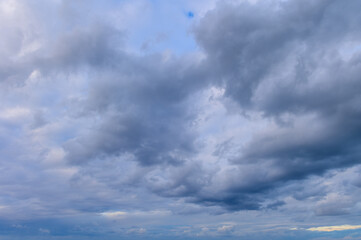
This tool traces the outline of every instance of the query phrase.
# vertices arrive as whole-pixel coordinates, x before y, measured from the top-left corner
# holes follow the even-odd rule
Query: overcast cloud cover
[[[210,0],[105,0],[0,0],[0,240],[33,239],[41,240],[124,239],[361,239],[361,0],[267,0],[257,1],[235,0],[216,1]]]

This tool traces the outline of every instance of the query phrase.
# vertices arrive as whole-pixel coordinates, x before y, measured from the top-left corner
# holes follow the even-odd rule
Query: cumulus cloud
[[[342,56],[342,47],[359,39],[358,15],[353,11],[360,7],[358,2],[348,2],[341,11],[348,11],[344,15],[343,21],[339,21],[339,2],[329,1],[308,2],[301,4],[295,1],[280,2],[267,1],[257,4],[242,3],[238,4],[220,3],[214,11],[209,12],[195,29],[195,34],[200,45],[207,55],[206,63],[211,71],[215,83],[225,89],[225,96],[240,106],[235,111],[247,113],[254,111],[262,113],[264,117],[276,121],[276,126],[270,125],[269,129],[256,133],[251,141],[243,147],[236,158],[231,160],[240,168],[239,174],[250,165],[264,166],[248,178],[250,184],[245,187],[244,193],[265,192],[288,180],[301,179],[313,174],[321,174],[330,169],[358,164],[360,134],[358,134],[360,127],[357,123],[359,112],[357,105],[359,98],[358,64],[359,54],[355,49],[352,58],[345,60]],[[240,193],[244,187],[239,183],[231,187],[230,195],[237,192],[235,199],[242,199],[241,202],[247,202]],[[267,168],[267,172],[262,179],[256,180],[254,175],[261,174],[263,168]],[[331,25],[333,29],[339,29],[343,34],[338,31],[328,31]],[[257,203],[256,197],[252,196],[253,204]]]
[[[0,144],[0,207],[0,219],[19,219],[84,216],[103,221],[123,222],[154,218],[155,222],[166,219],[179,225],[175,216],[197,214],[206,222],[208,213],[223,222],[229,217],[240,218],[240,214],[273,214],[282,223],[285,215],[293,220],[356,216],[360,211],[361,108],[360,53],[360,1],[352,0],[345,2],[328,0],[312,1],[210,1],[200,5],[188,2],[185,7],[196,14],[192,20],[184,18],[184,9],[179,10],[180,19],[173,24],[194,21],[188,40],[198,45],[192,51],[179,53],[178,49],[148,50],[141,44],[164,35],[169,42],[177,34],[150,29],[154,36],[145,37],[144,29],[137,33],[136,27],[155,13],[153,3],[127,1],[118,5],[110,1],[100,5],[95,1],[40,1],[2,0],[0,4]],[[235,234],[237,226],[233,224],[216,224],[212,227],[201,227],[193,234]],[[138,234],[150,234],[149,228],[130,225],[128,230],[99,230]],[[35,229],[39,232],[53,234],[53,228],[39,224]],[[307,229],[311,231],[325,231],[351,226]],[[136,19],[144,12],[144,19]],[[138,50],[133,42],[139,42]],[[125,22],[130,19],[129,27]]]

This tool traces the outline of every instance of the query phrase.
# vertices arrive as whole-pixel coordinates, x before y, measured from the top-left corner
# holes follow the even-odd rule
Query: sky
[[[315,240],[330,239],[361,240],[361,0],[219,0],[0,0],[0,240],[72,240],[173,239],[177,240],[228,239],[261,240],[310,239]]]

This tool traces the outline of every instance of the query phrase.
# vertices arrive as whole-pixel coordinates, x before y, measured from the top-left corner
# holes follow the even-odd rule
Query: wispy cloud
[[[101,213],[101,215],[109,218],[122,218],[126,216],[127,214],[127,212],[120,211],[117,211],[113,212],[107,212]]]
[[[155,210],[153,211],[142,211],[130,212],[118,211],[108,212],[104,212],[99,215],[101,215],[108,218],[116,218],[135,217],[144,217],[151,216],[149,217],[156,216],[165,216],[170,214],[172,212],[165,210]]]
[[[309,231],[328,232],[336,231],[351,230],[360,229],[361,227],[361,225],[341,225],[337,226],[330,226],[316,227],[306,229]]]

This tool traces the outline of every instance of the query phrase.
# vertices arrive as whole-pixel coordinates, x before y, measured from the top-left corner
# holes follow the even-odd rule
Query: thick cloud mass
[[[356,44],[360,37],[360,17],[357,11],[361,6],[358,1],[349,1],[345,2],[331,1],[304,2],[290,1],[278,3],[273,1],[251,5],[246,3],[238,5],[220,4],[217,9],[207,14],[195,30],[196,37],[205,51],[211,75],[220,86],[225,88],[225,95],[237,104],[241,112],[258,111],[266,118],[274,119],[278,125],[276,129],[263,131],[255,136],[239,153],[239,157],[232,161],[242,168],[244,164],[264,165],[277,173],[265,177],[260,181],[251,180],[248,186],[232,189],[232,193],[245,190],[247,194],[256,191],[264,191],[288,180],[304,178],[311,174],[321,174],[329,169],[349,166],[359,163],[360,155],[360,110],[358,106],[360,102],[360,55],[351,44]]]
[[[144,22],[160,18],[159,13],[175,10],[168,4],[155,12],[157,5],[144,0],[119,2],[107,1],[101,4],[96,1],[42,1],[0,0],[0,235],[13,235],[17,231],[34,236],[58,235],[98,237],[119,235],[134,239],[143,235],[153,239],[168,239],[175,236],[197,237],[239,237],[263,239],[258,230],[270,231],[269,225],[282,230],[282,234],[291,236],[290,229],[305,229],[327,218],[327,224],[354,224],[360,213],[361,160],[361,24],[361,2],[357,0],[339,1],[328,0],[310,1],[220,1],[213,6],[214,1],[203,1],[210,5],[198,11],[191,9],[179,13],[185,20],[168,20],[191,27],[190,37],[168,32],[149,33],[139,26]],[[157,44],[182,45],[171,36],[190,41],[176,49],[158,49]],[[166,20],[160,19],[152,25],[175,29]],[[194,40],[197,46],[190,52],[178,52]],[[200,5],[185,1],[184,6],[196,8]],[[186,18],[185,12],[195,12],[193,19]]]
[[[197,62],[187,63],[186,60],[181,59],[168,62],[158,55],[142,58],[127,56],[117,56],[111,64],[95,74],[102,81],[92,84],[89,95],[84,102],[83,114],[102,116],[99,125],[95,125],[96,129],[65,144],[65,149],[69,152],[69,162],[87,162],[94,158],[109,155],[119,155],[127,153],[134,154],[135,160],[144,165],[150,165],[166,163],[179,164],[190,154],[195,151],[193,141],[194,135],[191,131],[191,121],[194,114],[191,109],[187,108],[187,99],[189,95],[203,85],[203,73],[195,71],[193,64],[197,66]]]

